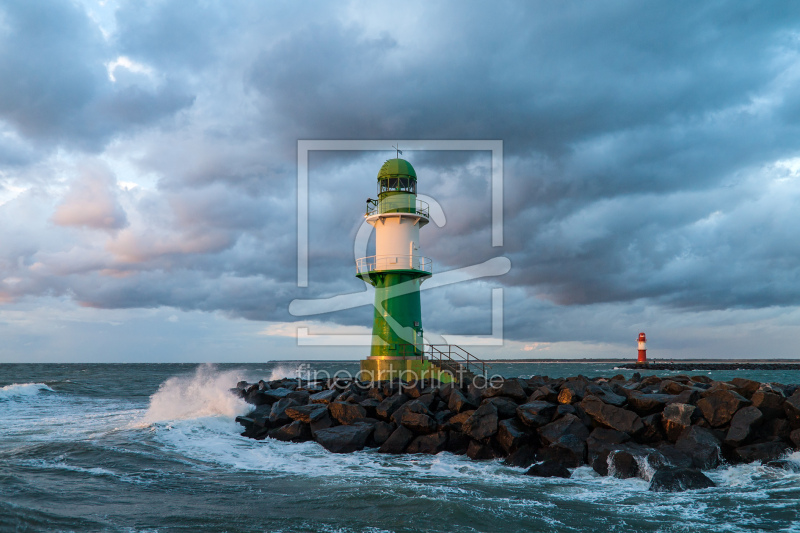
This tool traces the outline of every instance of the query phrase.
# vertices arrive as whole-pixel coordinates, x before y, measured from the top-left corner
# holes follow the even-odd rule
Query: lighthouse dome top
[[[387,160],[382,166],[378,174],[377,179],[379,180],[390,177],[411,177],[416,179],[417,175],[412,165],[408,161],[397,158]]]

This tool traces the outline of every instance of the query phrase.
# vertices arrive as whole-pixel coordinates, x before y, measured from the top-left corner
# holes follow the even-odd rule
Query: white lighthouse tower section
[[[386,269],[402,269],[415,268],[419,254],[419,217],[397,213],[381,215],[375,224],[376,230],[376,254],[378,261],[386,264]]]

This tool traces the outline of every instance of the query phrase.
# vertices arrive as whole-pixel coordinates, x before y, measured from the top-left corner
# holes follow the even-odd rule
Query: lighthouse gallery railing
[[[426,257],[414,255],[379,255],[361,258],[356,261],[357,270],[357,274],[386,270],[403,270],[407,269],[427,272],[432,274],[432,260]]]
[[[368,204],[367,207],[366,216],[388,213],[403,213],[418,214],[430,219],[429,212],[429,206],[426,202],[416,199],[416,207],[402,207],[388,203],[380,202],[376,204]]]

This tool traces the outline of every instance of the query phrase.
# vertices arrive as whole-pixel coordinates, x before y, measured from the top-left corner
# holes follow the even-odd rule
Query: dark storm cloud
[[[75,159],[88,152],[107,153],[157,181],[156,189],[119,191],[104,197],[112,218],[52,218],[59,205],[70,205],[65,191],[32,190],[5,207],[8,232],[24,219],[7,214],[17,209],[28,223],[0,244],[3,275],[15,280],[0,286],[0,299],[48,294],[68,296],[85,305],[104,308],[173,306],[185,310],[219,311],[255,320],[290,320],[289,301],[365,290],[353,274],[353,247],[366,197],[374,195],[376,173],[394,139],[500,139],[504,141],[505,247],[491,248],[490,161],[489,152],[405,152],[420,174],[420,191],[440,202],[448,223],[423,229],[422,245],[439,272],[507,254],[513,270],[504,277],[431,291],[423,296],[427,327],[440,332],[488,334],[490,287],[507,287],[505,336],[517,339],[618,341],[657,308],[703,310],[799,305],[800,269],[796,262],[800,169],[779,162],[800,156],[800,41],[797,37],[800,7],[795,4],[613,2],[609,3],[417,3],[401,9],[359,3],[335,8],[327,4],[247,3],[123,2],[116,12],[116,29],[106,38],[77,3],[4,2],[0,8],[0,78],[0,124],[14,135],[0,138],[0,165],[22,165],[18,178],[42,175],[46,156],[17,144],[65,147]],[[296,144],[298,139],[386,139],[387,152],[314,152],[309,156],[310,210],[309,289],[296,288]],[[369,324],[370,308],[320,316],[344,324]],[[107,66],[122,56],[136,64],[117,67],[110,81]],[[118,168],[107,189],[127,179]],[[54,228],[41,221],[79,220]],[[105,226],[103,241],[88,233]]]
[[[31,140],[98,151],[109,138],[135,126],[151,123],[191,104],[193,98],[173,83],[167,83],[155,88],[145,88],[137,86],[113,87],[105,66],[116,58],[99,29],[77,4],[69,2],[9,1],[0,4],[0,97],[0,120],[6,121],[20,135]]]

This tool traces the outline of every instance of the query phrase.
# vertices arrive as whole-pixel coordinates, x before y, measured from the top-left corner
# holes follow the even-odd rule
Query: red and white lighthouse
[[[640,332],[638,338],[638,357],[637,364],[643,364],[647,362],[646,357],[646,336],[644,332]]]

